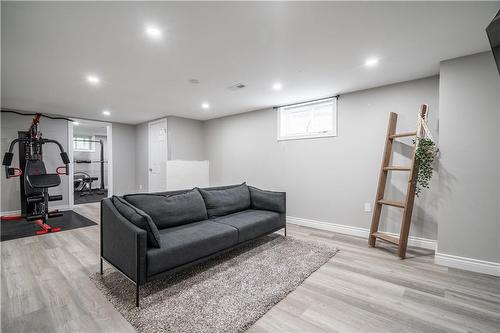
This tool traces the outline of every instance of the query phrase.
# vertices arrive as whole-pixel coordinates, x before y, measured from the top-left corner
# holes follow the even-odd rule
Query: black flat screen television
[[[500,75],[500,9],[499,11],[493,20],[488,26],[486,30],[488,37],[496,63],[499,73]]]

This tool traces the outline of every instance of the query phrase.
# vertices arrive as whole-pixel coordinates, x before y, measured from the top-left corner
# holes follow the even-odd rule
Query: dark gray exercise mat
[[[29,222],[24,219],[19,220],[4,220],[0,221],[1,231],[1,241],[5,241],[25,237],[36,236],[37,231],[41,230],[41,227],[33,221]],[[59,217],[50,218],[48,222],[49,225],[54,228],[60,227],[62,232],[68,230],[97,225],[96,223],[85,217],[73,211],[62,211],[63,215]],[[43,235],[39,235],[37,236],[43,237]]]
[[[91,194],[86,193],[86,195],[82,196],[81,195],[82,192],[76,191],[74,193],[74,204],[81,204],[99,202],[103,199],[107,197],[108,197],[107,190],[102,191],[98,189],[93,191]]]

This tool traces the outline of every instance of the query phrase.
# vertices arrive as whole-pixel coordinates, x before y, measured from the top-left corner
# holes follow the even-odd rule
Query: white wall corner
[[[289,223],[317,229],[340,233],[349,235],[368,239],[369,233],[369,229],[349,226],[321,221],[307,219],[289,216],[287,216],[287,223]],[[437,241],[429,239],[417,237],[410,236],[408,240],[408,245],[410,246],[433,250],[436,250]],[[397,236],[397,234],[391,233],[386,233],[390,235]]]
[[[500,263],[494,262],[485,261],[471,258],[457,256],[436,252],[435,257],[435,263],[439,265],[480,273],[492,275],[496,276],[500,276]]]

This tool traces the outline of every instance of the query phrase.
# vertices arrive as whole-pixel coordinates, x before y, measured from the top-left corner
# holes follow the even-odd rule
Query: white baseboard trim
[[[500,276],[500,263],[494,262],[485,261],[471,258],[463,257],[456,256],[437,252],[435,255],[435,263],[439,265],[460,269],[486,274],[497,276]]]
[[[287,216],[287,223],[289,223],[317,229],[335,232],[349,235],[353,236],[362,237],[367,239],[369,235],[369,229],[349,226],[332,223],[289,216]],[[437,241],[429,239],[417,237],[410,236],[408,240],[408,245],[410,246],[434,250],[436,249]],[[390,235],[397,236],[397,234],[391,233],[386,233]]]
[[[12,216],[19,215],[21,214],[21,210],[16,210],[14,211],[10,211],[0,212],[0,215],[3,216]],[[49,206],[50,210],[54,210],[56,209],[62,211],[72,210],[71,209],[69,205],[61,205],[59,206]]]

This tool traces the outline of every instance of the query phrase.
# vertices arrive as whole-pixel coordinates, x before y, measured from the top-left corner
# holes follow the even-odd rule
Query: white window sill
[[[73,152],[84,152],[91,153],[95,153],[95,149],[93,150],[77,149],[73,149]]]
[[[279,137],[278,136],[277,141],[284,141],[297,140],[312,139],[327,138],[332,137],[336,137],[337,135],[333,133],[326,133],[324,134],[305,135],[303,136],[283,137]]]

